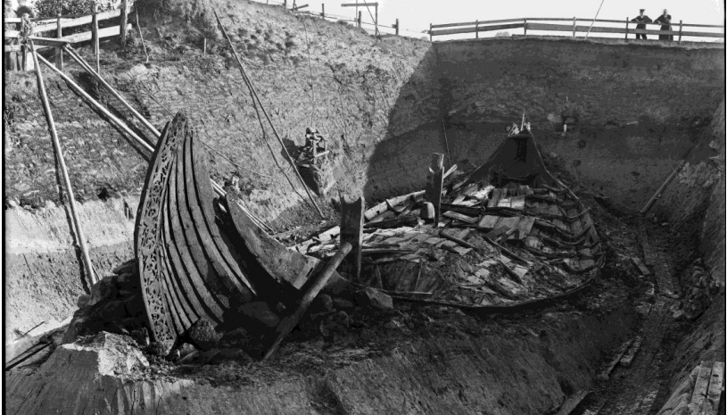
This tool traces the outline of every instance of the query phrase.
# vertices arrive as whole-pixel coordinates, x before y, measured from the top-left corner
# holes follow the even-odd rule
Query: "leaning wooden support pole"
[[[433,153],[430,167],[429,168],[429,175],[426,189],[425,198],[428,202],[432,203],[434,207],[434,226],[437,227],[441,216],[441,203],[443,184],[443,165],[444,155],[440,153]]]
[[[145,59],[145,63],[149,63],[149,57],[147,49],[145,45],[145,43],[138,16],[138,10],[134,13],[135,15],[136,25],[139,33],[146,60]],[[206,37],[205,39],[205,56],[206,54]]]
[[[653,205],[668,185],[682,168],[686,164],[686,160],[682,160],[675,169],[649,200],[641,210],[640,212],[642,215],[648,212],[648,211]]]
[[[283,339],[291,332],[317,295],[322,290],[337,268],[352,248],[350,244],[346,243],[342,243],[341,247],[337,253],[333,256],[322,271],[312,283],[301,300],[298,308],[293,314],[282,321],[276,330],[277,336],[271,347],[265,355],[262,360],[266,361],[273,355],[280,345]]]
[[[316,202],[308,187],[297,168],[295,168],[295,162],[289,153],[285,145],[277,131],[271,119],[261,101],[251,81],[246,73],[243,65],[235,49],[233,44],[226,31],[215,9],[213,9],[216,19],[221,30],[226,39],[239,67],[244,80],[250,91],[254,101],[256,101],[264,115],[288,160],[294,168],[293,169],[302,186],[306,192],[311,202],[321,218],[325,218],[324,214]]]
[[[344,261],[341,267],[342,271],[348,272],[356,282],[360,282],[361,264],[361,256],[363,237],[363,222],[365,201],[363,195],[356,198],[346,196],[341,196],[340,200],[341,204],[341,227],[340,240],[341,244],[348,243],[352,246],[352,252]]]
[[[82,253],[84,268],[88,279],[87,283],[86,292],[90,292],[90,287],[95,284],[96,280],[85,239],[77,212],[77,209],[73,190],[57,134],[53,117],[46,93],[41,69],[38,60],[38,56],[35,50],[33,43],[29,42],[31,52],[35,65],[39,90],[44,109],[56,156],[60,166],[69,202],[76,241]],[[46,61],[47,65],[53,67]]]
[[[71,58],[79,64],[97,80],[116,98],[131,112],[134,117],[138,120],[154,135],[157,140],[161,137],[161,132],[156,129],[152,124],[130,105],[127,101],[90,66],[70,45],[66,45],[64,48]]]
[[[120,120],[107,109],[88,94],[67,75],[56,68],[41,56],[37,56],[38,59],[52,70],[68,83],[75,91],[95,109],[99,111],[103,114],[117,127],[123,131],[138,144],[151,153],[153,153],[154,148],[147,140],[142,138],[128,127],[125,123]]]

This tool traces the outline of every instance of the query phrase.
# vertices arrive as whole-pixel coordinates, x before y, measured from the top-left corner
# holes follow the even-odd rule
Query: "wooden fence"
[[[22,43],[20,33],[25,30],[24,26],[28,20],[32,26],[32,31],[29,38],[35,45],[37,50],[55,48],[55,62],[59,69],[63,69],[63,53],[62,49],[64,45],[91,41],[93,46],[97,70],[99,72],[99,40],[106,38],[120,36],[121,45],[125,44],[128,33],[132,27],[128,20],[130,11],[128,0],[122,0],[120,9],[102,12],[97,11],[96,5],[89,15],[59,17],[52,19],[42,19],[24,20],[20,18],[6,18],[4,24],[16,24],[16,30],[5,30],[3,34],[4,45],[3,50],[12,70],[31,70],[33,63],[29,56],[29,47]],[[91,25],[88,31],[64,36],[62,30],[87,25]],[[102,28],[99,28],[99,22],[119,18],[119,25]]]
[[[431,41],[436,36],[458,35],[473,33],[477,39],[480,33],[513,29],[523,28],[525,37],[531,31],[568,32],[571,37],[576,37],[577,33],[600,33],[623,34],[626,40],[631,35],[641,34],[653,36],[662,35],[671,35],[679,42],[685,37],[724,38],[724,25],[714,25],[692,24],[680,22],[671,24],[671,30],[659,30],[662,24],[652,23],[647,23],[648,27],[654,27],[654,29],[636,29],[637,22],[632,22],[628,17],[624,20],[587,19],[572,17],[574,18],[524,18],[480,21],[430,25],[429,35]],[[722,32],[705,31],[704,28],[721,28]],[[603,24],[619,24],[622,26],[604,26]],[[684,28],[691,28],[685,31]]]

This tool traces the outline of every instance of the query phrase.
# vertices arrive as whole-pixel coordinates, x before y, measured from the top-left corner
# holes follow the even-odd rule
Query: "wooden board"
[[[703,404],[702,409],[702,413],[705,415],[717,415],[719,408],[720,400],[724,383],[725,362],[715,362],[712,367],[711,376],[706,399]]]
[[[699,410],[707,397],[708,388],[711,376],[712,368],[703,363],[698,372],[689,406],[693,410]]]
[[[486,215],[481,218],[481,219],[478,224],[478,228],[488,230],[495,229],[496,225],[500,219],[500,217],[498,216],[490,215]]]
[[[637,336],[625,354],[621,358],[619,364],[624,367],[630,367],[634,359],[636,354],[640,348],[642,343],[642,336]]]
[[[641,274],[647,276],[651,274],[651,272],[643,263],[639,258],[635,257],[630,258],[632,262],[639,270]]]
[[[426,192],[425,195],[425,199],[433,204],[435,212],[434,227],[438,226],[441,214],[441,204],[443,185],[443,165],[444,155],[440,153],[433,153],[431,163],[429,169],[429,174]]]
[[[471,217],[460,213],[452,211],[447,211],[442,215],[445,217],[463,222],[470,224],[474,224],[478,222],[478,218],[474,217]]]
[[[352,247],[351,251],[343,260],[341,264],[341,270],[347,272],[353,276],[356,281],[360,281],[363,228],[364,199],[362,196],[354,199],[349,197],[343,196],[341,199],[341,234],[340,241],[341,245],[348,242]]]

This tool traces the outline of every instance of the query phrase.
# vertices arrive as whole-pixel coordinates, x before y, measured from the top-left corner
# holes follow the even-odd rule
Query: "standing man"
[[[648,16],[644,15],[645,8],[638,11],[640,12],[639,16],[631,20],[633,22],[637,22],[636,30],[642,29],[646,29],[646,23],[651,23],[652,21]],[[636,39],[642,39],[647,40],[646,34],[642,34],[636,33]]]
[[[672,17],[668,14],[667,9],[664,9],[662,15],[657,18],[654,22],[661,24],[660,31],[667,31],[671,30],[671,23]],[[673,40],[673,35],[661,34],[659,36],[659,40]]]

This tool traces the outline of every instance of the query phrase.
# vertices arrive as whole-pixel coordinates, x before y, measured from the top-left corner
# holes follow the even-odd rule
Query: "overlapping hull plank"
[[[263,268],[271,277],[280,282],[285,281],[297,289],[301,288],[319,264],[319,260],[288,249],[255,225],[245,212],[235,203],[227,202],[226,206],[235,229],[249,251]]]
[[[195,142],[185,117],[179,113],[165,130],[157,148],[147,178],[138,214],[135,242],[144,299],[152,337],[168,351],[182,334],[188,330],[199,318],[206,317],[215,324],[222,323],[224,314],[230,309],[251,300],[255,292],[247,277],[243,273],[233,248],[221,233],[213,208],[214,201],[205,159],[202,154],[195,154]]]
[[[589,284],[598,274],[604,258],[599,239],[588,211],[576,196],[546,169],[531,133],[527,130],[520,134],[509,136],[486,162],[470,174],[456,179],[445,186],[442,207],[444,229],[423,222],[365,233],[363,245],[392,244],[398,247],[391,252],[371,253],[365,256],[362,269],[362,282],[386,290],[392,295],[411,300],[492,310],[517,309],[551,301],[577,292]],[[304,242],[299,247],[322,258],[330,256],[337,247],[336,241],[319,238],[320,244]],[[394,203],[387,203],[388,211],[380,204],[363,214],[369,222],[388,215],[397,221],[401,208]]]

